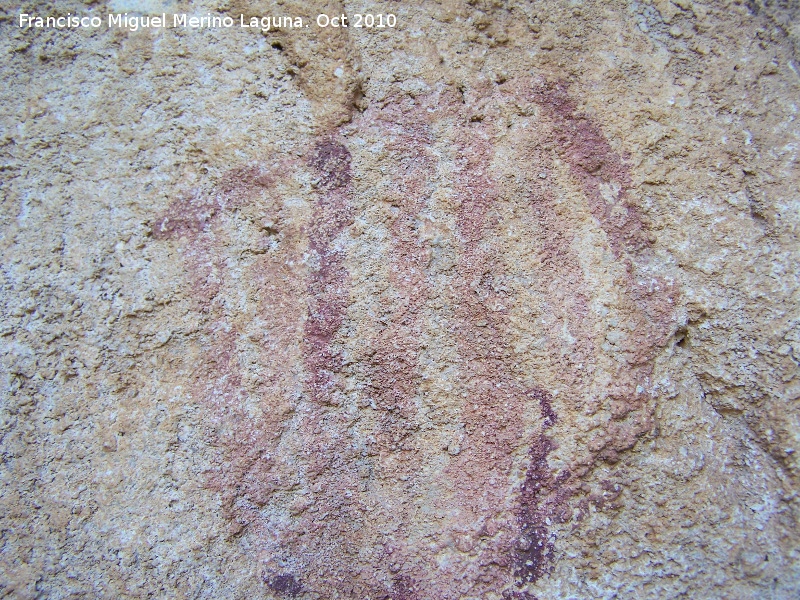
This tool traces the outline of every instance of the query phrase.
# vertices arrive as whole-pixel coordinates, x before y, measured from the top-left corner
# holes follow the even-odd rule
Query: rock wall
[[[800,592],[800,331],[798,298],[800,13],[793,2],[598,2],[196,2],[114,0],[104,3],[44,2],[11,7],[0,26],[2,332],[0,519],[0,592],[12,598],[335,598],[407,600],[597,598],[795,598]],[[397,28],[165,29],[20,29],[16,16],[162,11],[234,16],[393,13]]]

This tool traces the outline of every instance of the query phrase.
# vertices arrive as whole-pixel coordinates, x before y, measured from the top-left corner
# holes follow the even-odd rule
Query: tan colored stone
[[[764,3],[379,2],[369,6],[337,2],[182,3],[116,0],[108,3],[39,3],[24,9],[44,14],[153,10],[311,16],[372,10],[397,13],[397,29],[138,31],[23,31],[8,20],[1,34],[0,165],[3,192],[0,447],[1,592],[11,597],[374,598],[795,598],[799,590],[798,498],[800,467],[798,284],[797,9]]]

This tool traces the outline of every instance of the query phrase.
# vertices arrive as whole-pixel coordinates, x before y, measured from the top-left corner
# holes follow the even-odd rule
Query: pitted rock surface
[[[757,2],[324,2],[115,2],[43,2],[18,9],[43,14],[157,10],[234,16],[396,13],[396,29],[167,30],[23,30],[8,16],[0,29],[2,236],[0,592],[12,598],[137,597],[419,600],[587,598],[796,598],[800,592],[800,412],[799,192],[800,16],[796,6]]]

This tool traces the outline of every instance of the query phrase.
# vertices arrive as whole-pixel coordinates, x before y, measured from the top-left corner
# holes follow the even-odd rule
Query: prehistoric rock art
[[[411,598],[452,598],[513,589],[543,577],[554,558],[554,538],[548,523],[576,520],[599,498],[575,499],[577,479],[599,461],[613,461],[653,427],[649,397],[654,355],[672,332],[676,291],[671,282],[642,275],[636,262],[646,262],[647,231],[629,195],[630,177],[624,162],[588,117],[578,112],[564,82],[511,81],[483,97],[478,120],[470,114],[474,108],[449,89],[413,100],[401,97],[369,110],[351,124],[320,137],[308,154],[292,164],[258,165],[231,173],[219,187],[176,202],[152,226],[156,239],[186,236],[192,239],[187,259],[202,311],[231,312],[233,299],[225,295],[243,275],[257,288],[263,304],[253,317],[265,329],[259,361],[269,374],[253,391],[244,384],[240,324],[213,318],[209,337],[215,342],[197,379],[224,432],[211,445],[223,447],[218,471],[209,476],[210,486],[222,493],[233,534],[252,527],[277,566],[265,569],[264,579],[274,592],[293,597],[304,591]],[[538,254],[534,276],[553,348],[566,333],[572,347],[569,358],[554,351],[550,359],[573,389],[559,403],[611,413],[585,451],[559,472],[548,466],[547,455],[558,446],[558,417],[551,394],[538,386],[536,370],[523,369],[512,346],[515,331],[509,316],[518,300],[511,270],[499,260],[506,226],[497,207],[513,192],[519,199],[519,220],[526,234],[523,250]],[[585,280],[572,247],[576,227],[556,211],[557,188],[538,174],[552,172],[556,160],[564,160],[617,268],[617,308],[629,325],[620,340],[625,349],[611,364],[599,364],[594,290]],[[375,314],[353,316],[353,228],[372,201],[383,211],[385,262],[371,262],[382,287]],[[234,214],[249,209],[264,212],[262,252],[247,274],[234,275],[225,265]],[[447,356],[433,360],[436,369],[454,371],[452,389],[428,393],[427,341],[436,336],[453,341]],[[368,199],[356,183],[371,166],[355,164],[348,146],[368,144],[387,185]],[[453,437],[443,448],[429,447],[437,405],[446,406]],[[444,564],[418,540],[425,527],[432,548],[452,537],[461,555]],[[539,107],[538,119],[521,117],[509,140],[504,138],[515,105],[527,102]],[[440,521],[430,526],[427,505],[413,506],[420,493],[429,493]],[[307,202],[301,218],[287,216],[292,191]],[[384,549],[365,559],[359,549],[376,540]],[[438,266],[435,254],[444,247],[453,259]],[[434,478],[418,467],[440,462]],[[244,406],[257,403],[259,417],[249,417]],[[352,328],[368,328],[372,333],[351,338]],[[364,384],[348,388],[351,372]],[[448,220],[450,229],[425,230]],[[507,168],[519,172],[509,185]],[[292,372],[296,382],[277,382]]]
[[[179,2],[66,0],[20,8],[40,15],[188,11],[234,18],[331,15],[371,10],[396,13],[396,28],[29,29],[8,21],[0,34],[0,184],[3,194],[0,240],[0,596],[15,598],[217,598],[405,600],[530,600],[588,598],[796,598],[800,589],[798,240],[798,10],[764,2],[373,2]]]

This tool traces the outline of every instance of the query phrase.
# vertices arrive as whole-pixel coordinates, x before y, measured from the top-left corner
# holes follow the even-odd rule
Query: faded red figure
[[[625,159],[614,151],[598,125],[577,111],[565,84],[525,80],[476,87],[464,94],[445,87],[416,98],[401,95],[369,108],[349,124],[318,138],[305,155],[236,169],[215,186],[176,202],[153,225],[153,237],[181,245],[207,329],[208,351],[197,371],[195,392],[209,408],[209,443],[219,448],[218,465],[205,484],[222,495],[230,536],[245,536],[258,551],[264,587],[278,597],[430,599],[478,598],[491,591],[505,598],[534,598],[534,586],[558,560],[560,537],[576,534],[589,507],[613,501],[616,484],[607,480],[603,495],[587,492],[582,480],[601,462],[612,463],[653,426],[649,404],[654,356],[671,331],[676,290],[669,281],[645,276],[649,259],[647,226],[638,211]],[[583,276],[586,247],[607,265],[605,279]],[[568,212],[562,200],[568,197],[583,210]],[[549,390],[541,382],[560,382]]]

